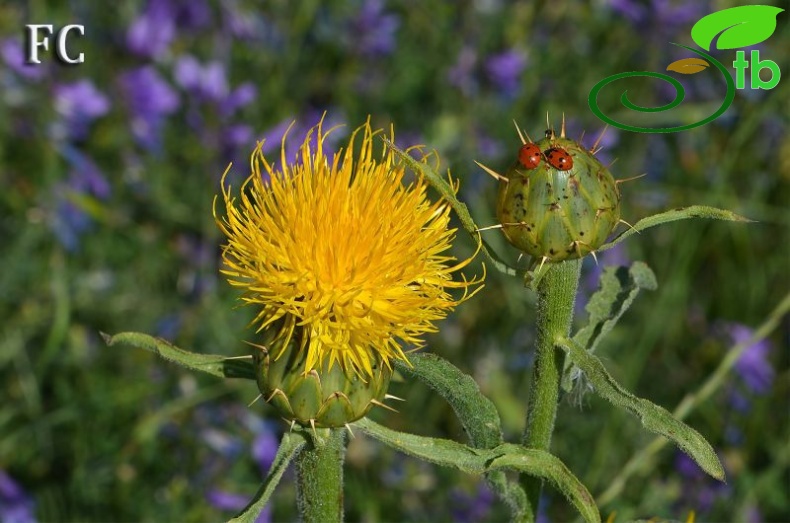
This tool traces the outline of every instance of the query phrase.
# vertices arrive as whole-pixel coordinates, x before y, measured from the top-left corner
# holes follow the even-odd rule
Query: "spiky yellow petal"
[[[374,156],[374,133],[368,123],[353,132],[348,147],[329,159],[322,148],[326,136],[320,124],[310,131],[300,149],[297,163],[287,165],[284,152],[277,168],[266,160],[259,144],[251,158],[252,174],[243,184],[238,199],[222,183],[226,216],[214,218],[228,239],[223,251],[224,272],[230,284],[245,290],[241,299],[260,308],[255,322],[260,330],[276,324],[281,336],[289,339],[296,327],[306,329],[301,350],[307,350],[307,370],[319,367],[327,358],[330,365],[337,363],[347,372],[372,376],[372,350],[389,366],[394,358],[406,360],[402,345],[421,346],[424,333],[436,331],[434,323],[472,294],[454,300],[447,289],[479,287],[481,279],[453,281],[453,274],[472,260],[457,262],[448,252],[456,231],[449,228],[450,206],[444,201],[430,202],[423,179],[404,184],[404,168],[395,164],[392,153],[385,146],[379,159]],[[361,147],[355,154],[354,146],[361,135]],[[310,145],[315,133],[315,151]]]

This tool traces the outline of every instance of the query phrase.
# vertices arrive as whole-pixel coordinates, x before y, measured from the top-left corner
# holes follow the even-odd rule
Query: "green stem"
[[[524,446],[549,451],[558,406],[560,385],[564,363],[564,352],[556,348],[556,339],[570,336],[571,323],[573,319],[574,305],[581,268],[581,260],[571,260],[552,265],[538,283],[537,292],[537,334],[534,372],[527,417],[527,423],[523,439]],[[531,476],[522,476],[521,481],[533,510],[536,515],[542,486],[542,480]]]
[[[319,429],[315,431],[305,431],[312,436],[312,444],[308,444],[296,457],[298,508],[302,522],[343,522],[343,464],[345,452],[345,429]]]

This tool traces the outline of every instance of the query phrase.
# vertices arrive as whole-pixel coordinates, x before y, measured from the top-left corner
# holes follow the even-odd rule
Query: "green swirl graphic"
[[[604,122],[621,129],[634,132],[651,133],[664,133],[684,131],[709,123],[720,116],[729,108],[735,97],[735,84],[727,69],[718,61],[706,53],[681,44],[671,43],[703,57],[713,63],[722,74],[727,84],[727,92],[724,100],[717,111],[701,121],[685,125],[666,128],[656,128],[632,126],[618,122],[607,116],[601,111],[597,104],[598,94],[606,85],[622,78],[635,77],[647,77],[656,78],[670,83],[676,90],[675,98],[669,103],[659,107],[645,107],[635,104],[628,99],[627,90],[621,94],[620,101],[626,108],[640,112],[648,113],[665,111],[676,107],[683,101],[685,94],[683,86],[674,78],[665,74],[645,71],[641,72],[628,72],[616,74],[608,77],[597,83],[590,92],[588,99],[588,103],[594,114]]]

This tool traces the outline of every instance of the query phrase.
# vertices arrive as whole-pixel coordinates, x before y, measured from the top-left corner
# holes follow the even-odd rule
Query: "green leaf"
[[[721,33],[716,45],[717,49],[732,49],[751,46],[762,42],[770,37],[776,29],[776,17],[785,9],[764,5],[746,5],[717,11],[702,18],[692,27],[691,36],[695,43],[709,52],[714,38]]]
[[[420,436],[394,431],[365,418],[353,423],[368,434],[388,445],[409,455],[443,466],[452,467],[470,474],[481,474],[494,471],[514,470],[548,480],[570,501],[587,522],[600,522],[600,516],[592,497],[586,488],[558,458],[545,451],[526,448],[520,445],[504,444],[491,449],[476,449],[450,440]]]
[[[244,508],[240,514],[230,520],[229,523],[254,523],[268,501],[292,459],[300,452],[307,442],[306,436],[301,431],[293,431],[284,435],[273,462],[265,479],[252,501]]]
[[[250,357],[239,358],[193,353],[179,348],[162,339],[142,333],[130,332],[124,332],[113,336],[101,333],[106,343],[110,346],[120,343],[144,349],[154,353],[167,360],[192,370],[204,372],[221,378],[239,378],[255,380],[254,368]]]
[[[396,368],[403,373],[417,378],[442,396],[450,404],[469,437],[471,445],[476,448],[493,448],[503,442],[499,413],[494,405],[480,390],[478,385],[472,377],[466,374],[446,360],[432,353],[416,353],[409,356],[410,365],[404,361],[396,360]]]
[[[603,251],[611,248],[632,235],[654,226],[683,219],[698,218],[716,219],[723,220],[749,223],[754,221],[729,211],[705,206],[694,206],[678,208],[641,219],[632,227],[630,227],[610,242],[605,244],[598,249],[598,251]]]
[[[574,341],[588,351],[593,352],[601,339],[608,334],[631,305],[641,289],[655,290],[657,285],[654,273],[645,263],[637,261],[629,267],[606,267],[601,276],[599,288],[591,298],[585,308],[589,315],[588,324],[577,332],[573,337]],[[570,361],[566,361],[565,370],[562,386],[565,391],[570,391],[571,387],[572,365]]]
[[[386,138],[382,138],[386,146],[390,148],[403,163],[416,174],[423,177],[449,203],[461,222],[464,229],[472,236],[475,241],[480,243],[482,251],[497,270],[509,275],[523,275],[524,272],[510,266],[499,258],[480,235],[479,228],[473,220],[466,205],[457,198],[454,190],[448,182],[428,163],[415,160],[412,156],[398,148],[395,144]]]
[[[400,360],[396,361],[396,366],[403,374],[415,377],[437,392],[450,404],[468,436],[471,446],[475,448],[493,448],[503,443],[500,417],[495,405],[481,392],[475,380],[447,361],[434,354],[428,353],[418,353],[409,356],[411,366]],[[522,488],[516,482],[508,482],[504,472],[491,472],[486,479],[496,493],[508,504],[515,516],[522,514],[527,510],[526,497]]]
[[[644,262],[636,261],[630,267],[606,267],[601,276],[599,288],[591,298],[585,308],[589,315],[589,323],[577,332],[572,339],[589,351],[594,351],[598,342],[611,330],[626,310],[630,307],[640,290],[656,290],[657,284],[654,273]]]
[[[598,358],[573,340],[563,339],[557,341],[558,346],[566,351],[572,362],[582,370],[599,395],[616,406],[624,408],[638,416],[646,429],[670,439],[699,464],[702,469],[714,478],[724,481],[725,476],[723,468],[713,448],[698,432],[674,417],[665,409],[647,400],[635,396],[615,381]]]

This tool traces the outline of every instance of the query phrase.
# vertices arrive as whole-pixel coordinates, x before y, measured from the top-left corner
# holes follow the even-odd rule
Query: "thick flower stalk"
[[[286,162],[284,137],[280,165],[273,165],[263,156],[260,143],[251,158],[252,175],[244,182],[239,198],[232,196],[230,187],[222,190],[227,216],[215,219],[229,240],[223,250],[224,272],[231,284],[244,290],[241,300],[260,309],[254,323],[268,341],[264,361],[267,365],[282,358],[286,351],[305,379],[313,370],[320,376],[340,370],[348,380],[375,381],[383,366],[390,373],[393,359],[407,360],[404,346],[421,347],[423,334],[437,330],[434,323],[475,292],[481,280],[454,280],[452,275],[470,263],[471,258],[459,262],[448,253],[456,231],[449,227],[451,207],[444,201],[430,202],[425,181],[419,178],[406,185],[404,167],[395,163],[391,152],[382,145],[382,154],[376,158],[373,141],[376,134],[368,123],[353,132],[347,148],[331,156],[324,153],[325,134],[320,124],[309,132],[293,165]],[[289,395],[284,387],[269,387],[274,395]],[[461,298],[453,298],[448,289],[464,289]],[[288,418],[306,421],[287,412]]]

